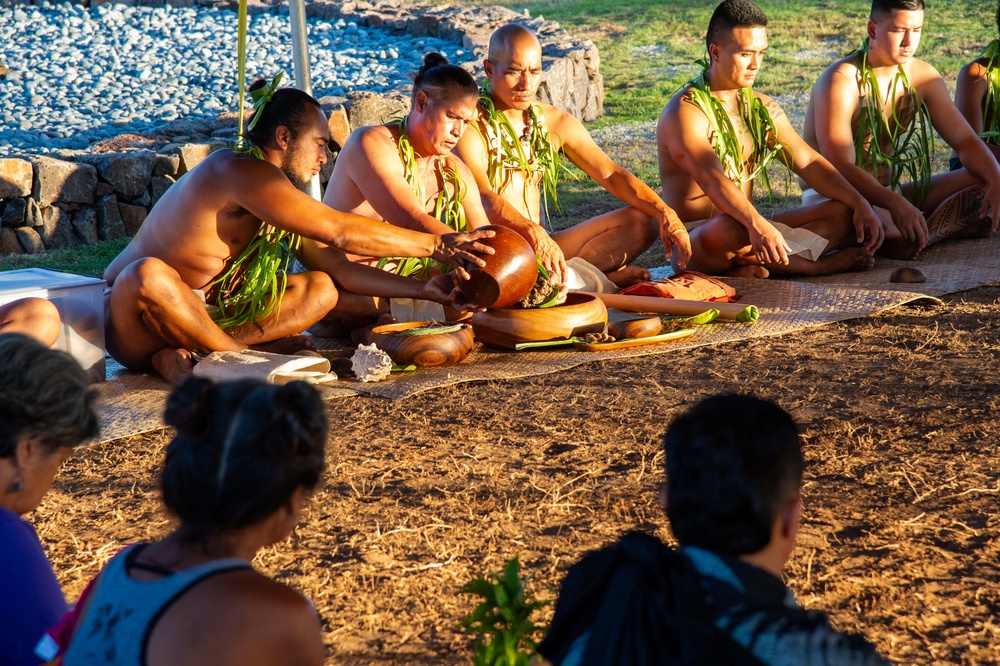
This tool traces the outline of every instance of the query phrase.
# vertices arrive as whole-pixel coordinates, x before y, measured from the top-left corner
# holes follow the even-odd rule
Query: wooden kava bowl
[[[449,333],[407,336],[393,335],[397,332],[428,325],[430,322],[407,322],[375,326],[368,336],[368,341],[387,353],[396,365],[414,365],[421,367],[431,367],[452,365],[461,361],[467,356],[474,346],[473,329],[466,324],[460,330]]]
[[[470,275],[470,280],[460,282],[460,288],[463,296],[467,301],[480,307],[493,308],[504,308],[518,303],[533,287],[538,276],[537,261],[533,250],[528,242],[516,232],[506,227],[494,225],[479,228],[495,231],[496,236],[479,241],[495,249],[495,254],[491,255],[475,253],[487,263],[485,267],[467,264],[466,269]]]
[[[602,301],[592,294],[570,293],[563,305],[547,308],[519,309],[495,309],[474,314],[471,321],[476,338],[488,346],[512,349],[519,343],[558,340],[564,340],[574,336],[604,332],[607,322],[607,311]]]

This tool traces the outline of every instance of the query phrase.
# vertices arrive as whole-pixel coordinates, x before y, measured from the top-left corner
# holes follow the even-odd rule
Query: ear
[[[487,78],[492,80],[493,64],[489,59],[484,59],[483,64],[483,68]]]
[[[427,105],[429,100],[428,96],[425,91],[422,90],[417,92],[414,98],[414,107],[417,111],[422,113],[425,109]]]
[[[280,124],[275,131],[275,142],[280,150],[287,150],[289,147],[292,140],[292,134],[288,127]]]
[[[877,24],[874,20],[869,20],[867,26],[867,35],[871,41],[876,38],[877,28]]]
[[[781,537],[787,540],[794,540],[798,532],[800,523],[802,506],[801,495],[797,493],[794,496],[788,499],[782,508],[780,516]]]
[[[709,45],[709,53],[711,62],[716,62],[720,60],[721,55],[721,47],[717,44],[714,43]]]

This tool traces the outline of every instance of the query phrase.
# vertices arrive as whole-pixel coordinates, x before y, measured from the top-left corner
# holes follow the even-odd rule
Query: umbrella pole
[[[292,39],[292,45],[294,69],[294,79],[297,88],[312,96],[311,74],[309,61],[307,34],[305,15],[304,0],[289,0],[289,8]],[[309,187],[309,194],[317,200],[321,199],[319,178],[317,174],[311,181]]]

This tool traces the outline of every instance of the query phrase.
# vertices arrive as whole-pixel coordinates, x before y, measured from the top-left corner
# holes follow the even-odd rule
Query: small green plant
[[[535,599],[532,593],[526,589],[520,575],[520,564],[517,556],[506,562],[502,574],[493,573],[474,579],[460,590],[460,594],[472,594],[484,599],[460,623],[465,633],[476,636],[473,659],[474,666],[528,666],[536,660],[536,638],[544,629],[533,622],[530,616],[549,602]]]

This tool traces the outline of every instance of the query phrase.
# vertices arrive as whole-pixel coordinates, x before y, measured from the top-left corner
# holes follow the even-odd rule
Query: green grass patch
[[[79,246],[67,249],[51,250],[41,254],[0,255],[0,271],[4,271],[28,268],[42,268],[96,277],[101,277],[106,267],[128,243],[128,238],[103,242],[93,245]]]

